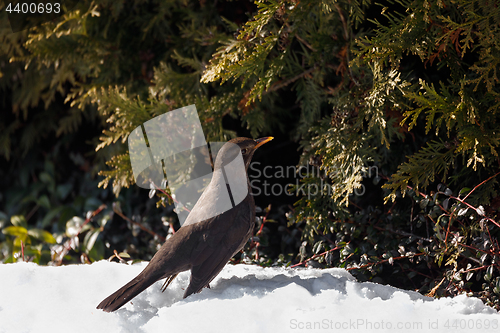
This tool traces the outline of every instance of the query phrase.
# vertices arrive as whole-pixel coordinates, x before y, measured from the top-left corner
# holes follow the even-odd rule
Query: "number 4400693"
[[[10,13],[21,13],[26,14],[30,13],[32,14],[55,13],[60,13],[61,9],[60,3],[37,3],[39,4],[33,3],[17,3],[13,9],[13,3],[8,3],[6,11]]]

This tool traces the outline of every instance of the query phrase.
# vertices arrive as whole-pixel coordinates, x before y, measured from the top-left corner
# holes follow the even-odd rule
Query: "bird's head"
[[[246,171],[247,170],[256,149],[273,139],[273,137],[265,137],[258,139],[254,139],[243,137],[237,137],[239,138],[232,139],[222,147],[218,155],[222,157],[219,163],[225,165],[233,161],[237,154],[241,152],[245,166]],[[219,157],[216,158],[219,160]]]

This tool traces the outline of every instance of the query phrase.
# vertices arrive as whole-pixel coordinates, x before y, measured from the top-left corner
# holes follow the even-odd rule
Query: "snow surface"
[[[95,308],[99,302],[138,274],[147,263],[128,265],[102,261],[89,265],[74,265],[59,267],[38,266],[32,263],[0,264],[0,332],[231,332],[481,332],[500,332],[500,315],[477,299],[463,295],[453,298],[432,299],[416,293],[378,284],[358,282],[344,269],[302,269],[264,268],[248,265],[227,265],[211,284],[211,289],[205,289],[200,293],[182,300],[183,290],[189,282],[189,272],[181,273],[163,294],[160,290],[163,280],[156,283],[115,313],[106,313]]]

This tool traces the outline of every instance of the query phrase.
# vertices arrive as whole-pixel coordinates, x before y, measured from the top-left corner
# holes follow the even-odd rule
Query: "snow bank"
[[[500,332],[500,315],[476,298],[469,298],[464,295],[453,298],[432,299],[414,292],[372,283],[358,283],[347,271],[340,269],[299,269],[267,268],[245,265],[228,265],[211,284],[211,289],[205,289],[200,293],[182,300],[183,290],[189,282],[189,272],[181,273],[163,294],[160,290],[163,281],[158,282],[115,313],[106,313],[94,308],[99,302],[134,277],[145,267],[146,263],[127,265],[102,261],[89,265],[75,265],[60,267],[45,267],[30,263],[0,264],[0,332],[194,332],[444,332]]]

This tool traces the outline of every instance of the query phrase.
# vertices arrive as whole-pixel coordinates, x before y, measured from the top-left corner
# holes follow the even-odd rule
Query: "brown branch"
[[[176,199],[175,199],[168,193],[164,190],[158,187],[157,185],[153,183],[154,187],[155,185],[155,190],[157,190],[161,192],[167,196],[172,202],[179,203]],[[182,204],[182,208],[188,212],[189,214],[190,212],[190,210],[188,208],[183,205]]]
[[[91,219],[98,214],[107,207],[105,204],[102,204],[99,208],[92,212],[92,214],[88,217],[87,217],[85,221],[80,227],[76,235],[77,236],[79,235],[83,227],[90,222]]]
[[[21,247],[22,261],[25,262],[24,249],[24,243],[21,239]]]
[[[56,260],[55,261],[57,266],[61,265],[65,255],[71,250],[71,240],[76,237],[78,237],[83,227],[90,222],[93,217],[94,217],[107,207],[104,203],[99,208],[92,212],[92,214],[86,218],[85,222],[81,225],[77,232],[75,236],[72,237],[64,243],[64,245],[63,249],[60,253],[56,254],[60,257]]]
[[[301,262],[291,266],[290,268],[293,268],[301,265],[307,263],[307,262],[316,258],[324,255],[328,253],[329,252],[340,249],[342,247],[338,247],[338,246],[334,248],[319,254],[314,255],[311,257]]]
[[[263,227],[266,222],[271,209],[271,205],[269,205],[268,208],[268,210],[262,220],[262,222],[258,232],[257,231],[256,236],[258,236],[262,233]],[[256,260],[259,260],[259,254],[258,249],[260,245],[260,242],[255,242],[254,246],[251,246],[250,250],[251,249],[254,247],[255,247],[256,254],[255,256]]]
[[[38,204],[36,204],[26,216],[26,221],[30,221],[29,220],[33,215],[39,208],[41,206]]]
[[[398,260],[406,258],[412,258],[416,256],[426,255],[424,254],[426,253],[418,253],[410,256],[405,256],[393,257],[376,262],[363,265],[362,266],[354,267],[347,268],[346,270],[351,271],[349,270],[359,269],[371,266],[376,265],[387,262],[391,260]]]
[[[293,35],[301,42],[314,52],[316,52],[316,49],[313,47],[306,41],[297,34]]]
[[[443,277],[441,281],[434,287],[432,288],[430,292],[426,294],[426,296],[433,297],[434,297],[436,292],[440,286],[441,286],[444,281],[445,281],[446,277]]]
[[[116,215],[117,214],[125,220],[137,226],[142,230],[152,235],[153,236],[158,237],[161,241],[165,242],[166,238],[158,234],[139,223],[135,221],[134,221],[123,214],[122,212],[115,210]]]
[[[344,30],[344,37],[346,41],[349,40],[349,31],[348,27],[347,22],[342,11],[342,10],[338,4],[336,2],[335,6],[339,14]]]
[[[302,73],[296,76],[284,81],[280,81],[273,84],[270,88],[265,91],[266,94],[280,89],[294,82],[299,79],[312,73],[316,68],[317,67],[313,67]]]
[[[482,216],[486,219],[494,224],[500,228],[500,224],[491,218],[488,217],[479,212],[478,213],[478,209],[459,198],[452,196],[450,196],[450,198],[454,199],[464,204],[475,211],[478,215]]]
[[[500,172],[499,172],[494,175],[483,181],[477,185],[465,196],[463,200],[466,200],[469,196],[471,194],[480,186],[487,182],[493,178],[500,174]]]
[[[462,272],[458,272],[461,273],[469,273],[467,272],[478,270],[482,270],[491,266],[492,265],[482,265],[484,266],[469,269]]]

